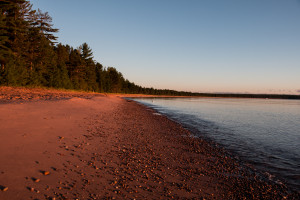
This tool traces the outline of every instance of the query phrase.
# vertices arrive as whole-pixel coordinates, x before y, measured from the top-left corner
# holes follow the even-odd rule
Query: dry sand
[[[123,99],[115,95],[107,95],[15,88],[1,87],[0,93],[0,156],[0,198],[5,200],[24,199],[173,199],[282,199],[286,197],[293,200],[300,196],[289,194],[283,186],[272,185],[261,180],[247,169],[241,166],[221,149],[203,140],[190,137],[190,132],[183,128],[178,124],[137,103]]]

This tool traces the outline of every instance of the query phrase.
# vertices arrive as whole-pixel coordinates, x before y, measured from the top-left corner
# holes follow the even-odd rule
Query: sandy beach
[[[157,113],[153,110],[129,100],[123,99],[121,95],[111,95],[53,90],[0,87],[0,200],[24,199],[172,199],[296,199],[300,196],[289,193],[283,185],[273,185],[260,178],[226,154],[224,150],[204,140],[191,137],[191,133],[180,125]]]

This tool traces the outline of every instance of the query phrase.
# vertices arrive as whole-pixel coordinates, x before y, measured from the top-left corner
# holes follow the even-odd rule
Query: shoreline
[[[1,164],[0,169],[0,189],[8,187],[8,191],[0,191],[0,199],[19,199],[20,197],[28,199],[88,199],[142,199],[146,198],[155,199],[187,198],[208,199],[281,199],[285,197],[289,199],[297,199],[297,194],[290,194],[286,189],[276,185],[271,185],[250,173],[222,151],[203,140],[190,137],[190,132],[177,123],[162,115],[157,115],[154,110],[131,101],[112,95],[72,93],[53,93],[45,92],[45,98],[40,94],[40,99],[29,98],[25,100],[9,100],[4,104],[0,104],[0,129],[0,160]],[[43,175],[44,170],[50,172],[48,176]],[[17,95],[23,96],[19,90]]]
[[[169,106],[174,104],[170,104],[152,103],[155,101],[154,98],[151,104],[150,100],[152,99],[151,97],[148,101],[147,98],[141,98],[139,101],[139,98],[127,98],[134,101],[140,104],[149,107],[162,115],[167,116],[170,120],[174,121],[190,131],[193,137],[202,139],[206,141],[217,148],[224,150],[224,154],[226,154],[235,160],[253,173],[260,177],[263,180],[272,184],[276,184],[283,185],[290,191],[300,194],[299,186],[299,180],[295,177],[297,177],[296,171],[293,172],[294,176],[286,177],[284,172],[290,170],[282,167],[280,171],[272,171],[272,166],[270,163],[260,163],[256,160],[250,158],[243,155],[238,147],[232,148],[230,144],[222,143],[222,141],[215,138],[209,137],[210,131],[203,131],[207,133],[203,135],[202,128],[199,129],[185,119],[184,115],[178,115],[176,111],[172,112],[173,106],[171,110]],[[271,167],[263,167],[269,164]],[[294,165],[296,169],[297,165]]]
[[[73,97],[90,98],[97,96],[114,96],[128,98],[201,98],[224,99],[259,99],[282,100],[300,100],[300,95],[293,95],[299,98],[274,98],[252,97],[240,97],[234,96],[230,97],[222,96],[183,96],[161,95],[137,94],[113,93],[98,93],[94,92],[80,91],[65,89],[44,88],[18,87],[4,86],[0,86],[0,103],[8,103],[25,101],[44,100],[59,100],[71,98]],[[276,94],[252,94],[255,95],[278,95]],[[287,95],[285,94],[277,94],[280,95]]]
[[[169,113],[160,113],[159,108],[158,110],[150,104],[137,101],[133,100],[136,98],[127,98],[127,97],[124,99],[128,99],[133,101],[147,108],[153,109],[153,112],[157,112],[157,113],[166,117],[170,120],[173,121],[189,131],[191,133],[191,137],[198,139],[205,140],[205,142],[209,143],[212,147],[221,150],[224,155],[228,156],[236,162],[240,164],[244,170],[247,170],[251,172],[251,174],[255,174],[255,176],[257,176],[262,180],[271,184],[277,185],[281,185],[286,188],[292,193],[300,194],[296,185],[291,185],[287,182],[281,177],[280,177],[276,179],[271,178],[269,178],[273,176],[268,172],[264,172],[256,166],[251,163],[251,160],[243,158],[242,160],[241,155],[228,149],[223,145],[217,142],[213,139],[207,136],[202,135],[201,132],[194,127],[190,125],[187,125],[177,120],[179,119],[174,118],[173,119],[174,115]]]

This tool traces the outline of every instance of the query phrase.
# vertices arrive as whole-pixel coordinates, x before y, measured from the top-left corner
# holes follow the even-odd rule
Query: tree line
[[[84,43],[80,46],[76,48],[56,42],[58,38],[54,35],[59,30],[53,27],[51,16],[46,12],[42,12],[40,9],[34,10],[31,3],[26,0],[0,0],[0,85],[17,86],[31,86],[60,88],[89,91],[111,93],[132,93],[157,95],[196,96],[225,97],[247,97],[270,98],[296,98],[292,95],[269,95],[265,96],[261,95],[239,94],[210,94],[186,92],[164,89],[144,88],[124,78],[121,72],[117,71],[115,67],[103,67],[103,65],[93,59],[93,52],[87,43]]]
[[[93,59],[93,52],[87,43],[83,43],[80,47],[74,48],[68,45],[57,44],[57,38],[55,34],[59,30],[53,27],[51,16],[46,12],[39,10],[34,10],[31,3],[26,0],[0,0],[0,28],[0,85],[19,86],[35,86],[59,88],[81,90],[98,92],[121,93],[132,93],[176,95],[181,92],[170,90],[159,90],[152,88],[145,88],[137,85],[124,78],[122,74],[113,67],[103,67],[103,65]]]

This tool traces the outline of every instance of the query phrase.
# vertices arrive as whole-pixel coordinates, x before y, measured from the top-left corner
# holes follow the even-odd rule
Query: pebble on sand
[[[36,178],[32,178],[33,181],[37,183],[40,182],[40,179]]]
[[[8,190],[8,187],[4,187],[0,189],[3,191],[4,192]]]
[[[45,174],[45,176],[50,174],[50,172],[48,171],[44,171],[42,172],[44,176]]]

